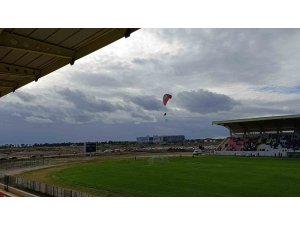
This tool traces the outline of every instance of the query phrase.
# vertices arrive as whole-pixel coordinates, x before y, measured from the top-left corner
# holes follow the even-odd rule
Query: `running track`
[[[10,196],[4,193],[0,192],[0,197],[10,197]]]

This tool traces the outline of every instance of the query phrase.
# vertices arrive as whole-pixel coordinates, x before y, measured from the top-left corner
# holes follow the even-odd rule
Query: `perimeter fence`
[[[13,187],[18,188],[25,191],[30,192],[39,196],[58,197],[93,197],[93,195],[92,195],[78,191],[68,189],[53,185],[40,182],[36,181],[29,180],[25,178],[13,176],[5,175],[4,176],[1,180],[4,185],[4,186],[7,191],[9,186]]]

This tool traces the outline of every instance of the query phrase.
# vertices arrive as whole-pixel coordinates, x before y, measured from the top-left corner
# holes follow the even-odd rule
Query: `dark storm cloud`
[[[216,120],[225,120],[236,119],[251,118],[268,116],[289,115],[293,114],[297,114],[299,112],[295,109],[285,109],[282,107],[274,106],[266,107],[263,105],[248,105],[247,103],[240,106],[241,107],[236,107],[232,110],[227,112],[224,111],[216,114]],[[271,103],[265,101],[265,105],[271,105]]]
[[[43,118],[39,117],[29,116],[30,117],[26,117],[25,120],[26,121],[28,122],[39,123],[43,124],[48,123],[52,123],[53,121],[48,118]]]
[[[114,112],[120,109],[123,109],[123,107],[119,105],[110,103],[110,102],[101,99],[97,99],[93,96],[88,96],[81,92],[82,91],[76,90],[65,89],[58,92],[67,101],[71,103],[79,110],[87,111],[92,112]]]
[[[132,118],[137,119],[141,119],[142,122],[150,122],[154,121],[153,117],[152,117],[147,114],[143,112],[132,112],[131,114]]]
[[[264,86],[266,87],[257,88],[256,91],[265,92],[275,93],[286,94],[299,94],[300,92],[300,86],[288,86],[290,87],[284,86]]]
[[[78,88],[76,89],[85,90],[82,92],[89,92],[86,90],[93,90],[99,94],[104,97],[110,97],[116,92],[121,92],[126,93],[126,88],[135,86],[138,82],[137,78],[141,73],[136,70],[131,68],[128,66],[126,67],[108,63],[105,68],[99,67],[101,68],[96,67],[93,71],[76,71],[70,74],[69,80]]]
[[[128,100],[141,107],[146,110],[151,110],[158,111],[163,109],[162,101],[160,100],[159,100],[153,96],[130,96],[132,97],[127,97]]]
[[[95,122],[95,115],[89,113],[85,111],[79,110],[76,111],[71,109],[72,110],[67,110],[64,117],[64,122],[74,124],[85,124],[93,122]]]
[[[221,111],[230,111],[235,105],[239,104],[238,102],[228,96],[221,94],[215,93],[200,89],[201,90],[193,91],[186,91],[182,92],[177,95],[178,98],[177,103],[182,107],[187,110],[191,112],[199,113],[203,114],[214,113]]]
[[[58,107],[54,108],[45,104],[41,103],[37,103],[33,104],[29,103],[26,101],[22,102],[12,102],[2,103],[3,106],[4,104],[4,109],[0,111],[3,113],[10,113],[13,119],[17,117],[31,123],[49,123],[55,121],[61,121],[64,117],[64,111],[63,113],[64,108],[60,107]]]
[[[48,123],[53,122],[81,124],[104,120],[108,113],[113,113],[119,110],[127,109],[129,107],[124,107],[118,104],[114,104],[101,99],[97,99],[93,96],[84,94],[80,91],[67,89],[63,89],[56,92],[52,91],[40,93],[40,98],[33,102],[29,102],[23,98],[18,98],[22,101],[15,101],[1,102],[3,107],[2,112],[10,112],[11,114],[19,117],[30,123]],[[22,94],[26,96],[27,92]]]
[[[290,74],[291,70],[298,71],[297,63],[295,62],[300,60],[300,55],[295,49],[300,48],[300,29],[159,29],[157,30],[151,30],[153,36],[158,37],[162,44],[166,43],[170,45],[169,51],[159,51],[134,55],[125,58],[119,57],[115,59],[114,56],[106,57],[105,56],[99,58],[88,71],[84,69],[72,75],[72,82],[77,82],[80,86],[84,85],[96,89],[100,92],[108,95],[112,93],[117,89],[125,92],[127,88],[137,87],[148,92],[167,87],[176,87],[176,85],[189,86],[197,83],[202,89],[216,85],[221,86],[239,84],[257,86],[272,83]],[[294,48],[291,47],[289,43],[294,43]]]
[[[290,52],[299,59],[300,55],[287,45],[292,41],[295,44],[295,39],[300,38],[300,33],[299,29],[191,29],[168,29],[166,30],[160,30],[156,33],[164,40],[176,43],[182,46],[182,50],[172,57],[165,59],[169,65],[173,70],[174,75],[187,77],[196,76],[203,83],[240,83],[256,84],[259,82],[266,82],[274,80],[288,72],[282,65],[294,59],[287,57],[283,57],[284,52],[287,56]],[[300,41],[293,47],[300,48]]]

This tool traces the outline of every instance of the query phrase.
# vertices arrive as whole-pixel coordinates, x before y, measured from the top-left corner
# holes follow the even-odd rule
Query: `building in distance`
[[[185,141],[185,136],[183,135],[178,135],[164,136],[160,136],[156,135],[152,137],[148,136],[144,137],[137,137],[137,143],[142,144],[153,144],[151,143],[157,144],[174,143],[182,142]]]

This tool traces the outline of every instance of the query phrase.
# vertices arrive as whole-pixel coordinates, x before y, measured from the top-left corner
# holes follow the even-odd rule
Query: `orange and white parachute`
[[[171,98],[172,100],[172,95],[168,94],[164,94],[163,99],[163,104],[166,105],[167,105],[168,102]]]

